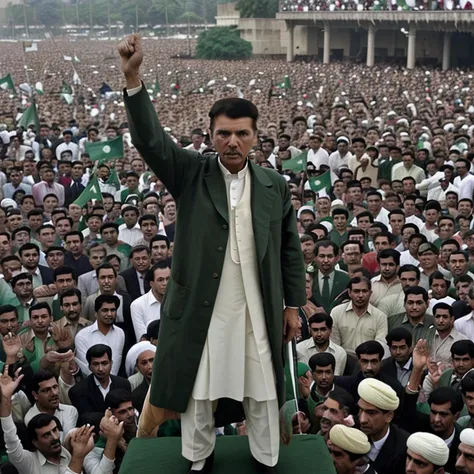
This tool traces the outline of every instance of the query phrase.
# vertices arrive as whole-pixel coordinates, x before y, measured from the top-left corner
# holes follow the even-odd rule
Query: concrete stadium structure
[[[285,55],[288,61],[292,61],[296,56],[317,56],[326,64],[335,59],[356,58],[370,66],[376,62],[388,59],[396,59],[411,69],[417,64],[439,65],[444,69],[458,66],[462,67],[474,65],[474,11],[339,11],[279,12],[276,19],[240,19],[239,12],[235,10],[235,2],[218,5],[217,25],[238,27],[242,38],[252,42],[254,54],[269,55]]]

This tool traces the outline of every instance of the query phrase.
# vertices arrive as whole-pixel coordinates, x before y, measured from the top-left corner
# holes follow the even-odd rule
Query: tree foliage
[[[226,60],[245,59],[249,58],[252,54],[252,47],[251,43],[240,38],[238,31],[228,27],[215,27],[201,33],[199,37],[196,49],[196,57],[203,59],[222,59]]]
[[[278,10],[278,0],[240,0],[237,2],[236,9],[239,11],[242,18],[274,18]]]

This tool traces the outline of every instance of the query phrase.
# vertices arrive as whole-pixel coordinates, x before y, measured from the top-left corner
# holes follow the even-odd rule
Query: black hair
[[[322,367],[326,367],[330,365],[333,371],[335,370],[336,361],[334,355],[328,352],[320,352],[311,356],[308,362],[308,364],[312,372],[315,372],[317,366]]]
[[[110,361],[112,361],[112,350],[109,345],[101,344],[95,344],[88,349],[86,355],[86,359],[89,365],[91,362],[93,357],[94,358],[99,358],[105,356],[103,355],[107,355]]]
[[[382,345],[378,341],[370,340],[362,343],[358,345],[355,351],[359,360],[361,355],[366,354],[372,355],[378,353],[380,361],[383,359],[384,354],[384,350]]]
[[[456,355],[459,356],[464,356],[462,355],[468,354],[470,358],[474,358],[474,343],[470,340],[464,339],[466,340],[460,340],[453,343],[450,350],[452,358]]]
[[[429,299],[426,289],[420,286],[414,286],[406,289],[405,292],[404,302],[405,304],[409,295],[420,295],[422,296],[425,303],[427,303]]]
[[[73,288],[65,291],[61,294],[59,296],[60,306],[64,305],[63,304],[63,300],[66,298],[75,296],[79,297],[78,298],[80,304],[82,296],[81,291],[77,288]]]
[[[419,280],[421,275],[419,268],[413,265],[409,264],[404,264],[406,265],[401,266],[398,271],[398,276],[400,277],[402,273],[409,272],[415,272],[417,280]]]
[[[99,277],[100,275],[100,271],[104,269],[109,269],[113,270],[115,278],[116,276],[117,278],[117,273],[115,269],[111,264],[107,263],[104,263],[97,267],[96,272],[96,276]],[[116,256],[115,254],[111,254],[106,257]]]
[[[252,119],[252,125],[255,132],[257,129],[257,122],[259,115],[257,107],[251,102],[247,100],[238,98],[223,98],[214,103],[209,113],[210,121],[210,129],[212,133],[214,130],[215,119],[219,116],[223,115],[231,119],[235,119],[247,117]]]
[[[431,407],[432,404],[438,405],[442,405],[451,402],[450,410],[453,415],[457,414],[462,410],[464,405],[462,396],[460,392],[455,390],[450,387],[439,387],[431,392],[428,398],[428,403]]]
[[[169,260],[168,259],[166,260],[157,262],[149,269],[147,271],[145,275],[145,280],[149,283],[153,281],[155,277],[154,274],[157,269],[163,269],[170,268]]]
[[[117,296],[113,295],[103,294],[101,294],[95,299],[94,304],[94,308],[96,313],[101,309],[103,304],[107,303],[114,304],[116,311],[120,306],[120,300]]]
[[[29,315],[31,320],[31,318],[32,312],[35,311],[43,309],[45,309],[47,310],[50,317],[52,316],[52,313],[51,308],[48,303],[44,302],[40,302],[33,305],[29,308]]]
[[[321,312],[317,313],[314,313],[308,320],[308,324],[310,325],[314,323],[316,324],[319,323],[325,323],[328,328],[328,329],[332,329],[333,325],[333,318],[329,315],[325,313]]]
[[[31,250],[36,250],[39,255],[39,251],[40,252],[38,245],[35,244],[30,242],[27,242],[20,247],[19,252],[20,257],[21,257],[24,251]]]
[[[12,312],[15,313],[15,314],[18,320],[18,309],[14,306],[10,304],[6,304],[8,305],[4,305],[0,306],[0,316],[2,316],[4,314]]]
[[[336,257],[339,253],[339,247],[333,242],[329,240],[323,239],[325,240],[320,240],[316,243],[314,251],[315,256],[317,256],[320,248],[326,248],[331,247],[333,250]]]
[[[36,440],[38,439],[36,430],[43,428],[49,425],[53,421],[55,422],[58,429],[58,431],[63,431],[62,425],[56,416],[50,414],[44,413],[39,413],[32,418],[29,422],[27,426],[27,432],[29,440]]]
[[[385,249],[380,251],[377,255],[377,261],[379,264],[381,259],[393,258],[394,261],[397,266],[400,264],[400,253],[394,249]]]
[[[38,392],[40,383],[51,379],[54,378],[57,380],[55,374],[49,370],[39,369],[41,370],[39,370],[33,374],[32,381],[31,390],[35,392]]]
[[[56,268],[54,271],[54,281],[56,281],[57,277],[63,275],[67,275],[71,274],[73,279],[73,280],[77,282],[77,276],[75,271],[72,267],[68,266],[63,266]]]
[[[132,401],[132,397],[131,392],[125,389],[119,389],[121,388],[109,391],[105,398],[105,405],[112,409],[117,409],[123,403]]]
[[[168,250],[170,247],[170,242],[168,237],[163,235],[155,235],[150,241],[150,249],[152,245],[152,244],[157,241],[163,241],[166,243]]]
[[[405,339],[407,346],[411,347],[413,342],[413,337],[410,331],[403,327],[396,327],[389,332],[386,337],[387,344],[390,348],[392,342],[400,342]]]
[[[368,279],[364,277],[355,277],[351,279],[350,280],[347,286],[348,290],[352,290],[352,287],[354,284],[365,283],[367,284],[369,290],[371,290],[372,286],[371,281]]]

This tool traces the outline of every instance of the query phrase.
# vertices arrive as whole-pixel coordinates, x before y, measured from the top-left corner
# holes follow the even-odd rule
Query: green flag
[[[111,140],[103,142],[85,142],[85,151],[89,154],[92,161],[106,161],[110,160],[123,158],[124,155],[123,142],[122,136],[120,136]]]
[[[287,75],[284,77],[283,88],[288,89],[292,88],[291,87],[291,84],[290,79],[288,75]]]
[[[43,86],[41,82],[37,82],[35,85],[35,88],[36,94],[40,95],[44,95],[44,91]]]
[[[298,173],[305,170],[306,168],[307,157],[307,153],[305,152],[296,157],[288,160],[282,160],[282,169],[285,170],[290,170],[294,172],[294,173]]]
[[[73,204],[79,205],[82,209],[90,200],[102,200],[103,199],[98,180],[96,175],[93,175],[89,182],[87,186],[82,192]]]
[[[63,79],[62,83],[61,92],[63,94],[72,94],[72,89],[70,85],[66,82]]]
[[[16,95],[16,92],[13,80],[10,74],[6,74],[8,75],[0,79],[0,88],[4,90],[12,90],[15,95]]]
[[[112,168],[110,172],[109,179],[108,177],[107,184],[111,185],[115,187],[117,191],[120,190],[121,185],[117,172],[115,168]]]
[[[39,132],[39,120],[36,105],[34,101],[33,101],[30,106],[26,109],[19,120],[18,125],[23,127],[26,131],[30,125],[34,125],[35,132]]]
[[[310,178],[309,181],[311,190],[315,192],[316,193],[320,192],[322,190],[326,190],[324,191],[328,192],[331,186],[331,174],[329,170],[322,174],[322,175]]]

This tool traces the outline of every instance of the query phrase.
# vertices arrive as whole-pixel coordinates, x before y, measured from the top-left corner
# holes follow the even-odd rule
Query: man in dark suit
[[[89,348],[86,354],[87,361],[92,374],[69,389],[69,397],[73,406],[78,410],[80,420],[92,413],[100,413],[102,417],[107,407],[105,403],[105,396],[111,390],[122,388],[131,392],[130,382],[122,377],[111,375],[112,363],[112,351],[109,346],[102,344],[97,344]]]
[[[19,254],[23,269],[32,275],[34,288],[41,285],[48,285],[54,283],[54,278],[53,271],[48,267],[40,265],[39,266],[40,252],[38,245],[28,242],[21,246],[19,250]]]
[[[381,373],[389,378],[398,380],[402,387],[406,386],[409,380],[413,365],[412,356],[413,346],[412,348],[413,339],[412,335],[408,329],[402,327],[398,327],[391,330],[386,337],[386,340],[392,356],[382,361]]]
[[[405,472],[406,452],[406,444],[409,434],[392,423],[395,413],[399,406],[400,401],[395,391],[388,385],[374,378],[366,378],[359,384],[358,393],[360,398],[358,402],[359,412],[360,429],[368,436],[371,443],[371,448],[368,454],[372,467],[377,472],[387,474],[400,474]]]
[[[317,241],[314,251],[316,270],[313,274],[313,288],[312,299],[315,304],[323,307],[328,314],[333,307],[337,296],[345,290],[350,279],[348,274],[335,269],[339,252],[338,246],[334,243],[328,240]]]
[[[149,282],[145,279],[145,275],[151,264],[150,251],[148,247],[144,245],[137,245],[131,249],[129,258],[132,265],[132,267],[120,273],[124,280],[126,285],[127,291],[131,298],[132,302],[149,291],[150,287]]]
[[[82,161],[75,161],[71,163],[71,176],[72,180],[70,184],[64,186],[65,190],[65,207],[67,207],[76,200],[85,188],[85,187],[82,183],[83,169],[84,167]]]

